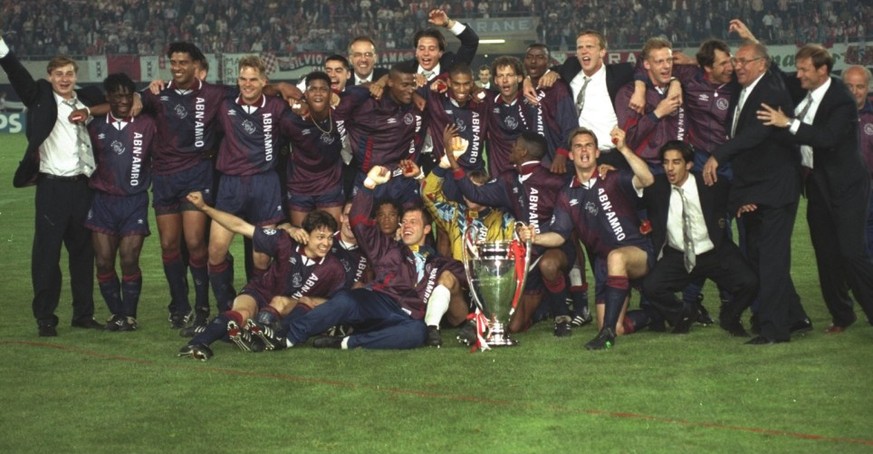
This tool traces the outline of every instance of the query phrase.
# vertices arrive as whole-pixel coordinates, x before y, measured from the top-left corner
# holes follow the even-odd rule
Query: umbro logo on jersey
[[[303,129],[302,131],[302,135],[304,135],[304,136],[312,134],[313,130],[311,129]]]
[[[704,93],[699,95],[699,101],[704,102],[709,102],[709,95]]]
[[[387,119],[387,124],[397,124],[398,120],[397,119],[392,117]]]
[[[232,109],[230,109],[227,111],[227,115],[230,116],[236,116],[236,111]]]
[[[162,102],[167,102],[169,101],[169,97],[167,96],[160,96],[159,100]]]
[[[571,206],[575,206],[579,204],[579,203],[578,199],[572,199],[569,201],[569,205]]]
[[[105,139],[105,133],[102,133],[98,134],[98,140],[102,140]]]

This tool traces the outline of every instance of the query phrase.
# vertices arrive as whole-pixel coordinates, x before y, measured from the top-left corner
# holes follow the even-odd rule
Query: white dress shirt
[[[695,255],[700,255],[713,249],[714,245],[709,236],[700,200],[696,180],[693,174],[689,174],[685,182],[680,186],[685,195],[691,222],[691,235]],[[677,250],[684,252],[683,217],[683,206],[681,196],[678,191],[673,190],[671,185],[671,191],[667,222],[667,245]]]
[[[601,151],[612,149],[612,143],[610,133],[617,124],[617,118],[614,107],[607,88],[605,64],[590,76],[591,80],[586,88],[584,105],[578,119],[578,125],[594,131]],[[570,82],[572,93],[572,100],[576,100],[583,84],[585,75],[584,71],[580,71]]]

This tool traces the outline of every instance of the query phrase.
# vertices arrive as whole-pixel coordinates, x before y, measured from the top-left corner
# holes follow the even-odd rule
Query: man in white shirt
[[[70,121],[71,114],[78,109],[105,101],[99,90],[75,90],[78,65],[71,58],[59,56],[51,59],[47,67],[47,78],[36,82],[0,37],[0,63],[16,92],[27,108],[28,140],[27,150],[16,172],[13,183],[17,188],[36,184],[35,223],[31,268],[34,297],[32,303],[40,337],[57,337],[58,318],[55,314],[60,298],[61,274],[59,264],[62,243],[68,250],[71,287],[73,295],[72,327],[103,329],[103,325],[94,320],[93,286],[94,272],[94,256],[90,231],[83,225],[91,203],[92,192],[88,186],[88,179],[96,168],[90,139],[84,125]]]

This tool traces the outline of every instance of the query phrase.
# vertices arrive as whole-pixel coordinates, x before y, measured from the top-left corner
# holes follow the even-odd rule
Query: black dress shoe
[[[730,336],[735,337],[750,337],[749,333],[745,329],[739,320],[730,322],[723,320],[719,323],[721,328],[728,332]]]
[[[760,335],[746,342],[747,345],[768,345],[772,344],[789,342],[789,340],[779,340]]]
[[[809,332],[813,330],[813,326],[811,322],[808,318],[806,318],[794,323],[789,330],[791,335],[799,334],[803,334]]]
[[[54,337],[58,336],[56,327],[52,325],[39,325],[38,328],[38,333],[39,337]]]
[[[75,320],[71,322],[71,327],[90,329],[94,329],[103,330],[105,329],[105,325],[98,322],[92,318],[87,319]]]
[[[672,332],[675,334],[686,334],[690,332],[690,329],[694,322],[699,320],[700,313],[698,307],[695,305],[690,305],[686,304],[678,320],[673,324],[674,328]]]

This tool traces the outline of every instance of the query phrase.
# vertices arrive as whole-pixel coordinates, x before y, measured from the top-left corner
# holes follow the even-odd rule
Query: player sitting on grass
[[[187,196],[190,202],[228,230],[252,239],[254,248],[272,257],[273,261],[266,273],[250,281],[234,299],[230,310],[218,315],[203,332],[196,335],[179,351],[178,355],[205,361],[214,355],[208,345],[226,335],[243,351],[256,351],[275,348],[261,333],[260,327],[252,322],[252,318],[260,311],[266,321],[275,320],[290,313],[294,309],[303,312],[321,303],[343,286],[345,278],[343,265],[329,253],[337,227],[335,219],[325,212],[316,210],[308,214],[303,222],[303,229],[284,224],[278,229],[258,228],[235,216],[206,205],[200,193],[196,192]],[[272,298],[275,296],[289,296],[289,298]]]

